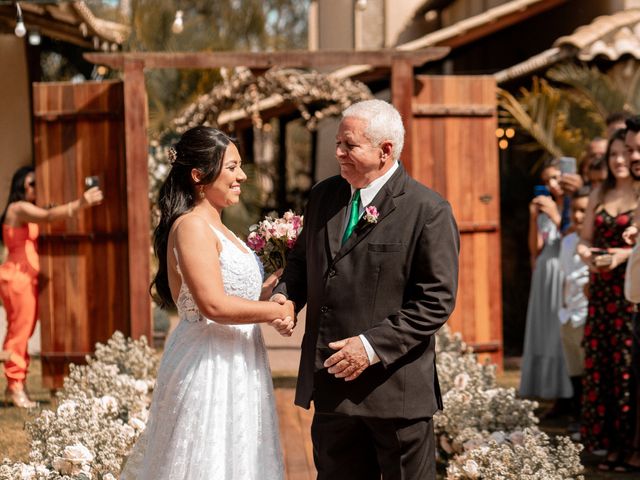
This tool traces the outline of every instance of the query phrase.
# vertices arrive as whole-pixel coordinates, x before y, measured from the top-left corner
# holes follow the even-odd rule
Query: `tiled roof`
[[[612,61],[616,61],[626,54],[640,60],[640,9],[627,9],[616,13],[595,18],[590,24],[579,27],[572,34],[558,38],[554,43],[553,48],[544,51],[520,63],[494,74],[498,83],[503,83],[535,72],[547,68],[563,59],[574,58],[587,62],[597,58]]]
[[[630,55],[640,60],[640,9],[628,9],[609,15],[597,17],[589,24],[578,28],[570,35],[561,37],[554,43],[554,47],[565,48],[572,48],[577,50],[577,58],[583,61],[590,61],[597,57],[603,57],[608,60],[615,61],[624,55]]]

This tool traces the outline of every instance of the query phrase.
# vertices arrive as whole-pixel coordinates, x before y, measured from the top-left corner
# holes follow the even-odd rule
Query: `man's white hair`
[[[392,105],[385,101],[376,99],[359,102],[353,104],[343,111],[342,118],[352,117],[364,120],[368,124],[364,133],[374,146],[378,146],[385,141],[390,141],[393,145],[393,160],[399,160],[403,148],[405,132],[402,120],[400,114]]]

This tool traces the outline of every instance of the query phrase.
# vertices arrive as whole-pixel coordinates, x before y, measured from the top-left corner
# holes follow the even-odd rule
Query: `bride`
[[[262,284],[263,270],[255,254],[221,222],[223,208],[238,203],[242,184],[247,178],[242,169],[238,149],[224,133],[209,127],[196,127],[184,133],[176,145],[171,170],[160,191],[159,200],[161,219],[154,233],[154,246],[160,267],[153,282],[162,307],[176,305],[181,321],[167,341],[159,371],[146,430],[136,444],[121,474],[121,479],[209,480],[214,479],[243,480],[262,479],[277,480],[285,478],[271,376],[265,349],[258,323],[268,322],[283,335],[291,335],[294,315],[293,305],[257,300],[268,298],[273,280]]]

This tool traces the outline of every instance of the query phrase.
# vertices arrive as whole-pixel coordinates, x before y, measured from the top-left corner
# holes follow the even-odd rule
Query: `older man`
[[[436,193],[410,178],[399,162],[405,134],[399,113],[387,102],[372,99],[346,108],[336,136],[336,154],[341,174],[314,186],[306,209],[304,230],[290,257],[273,300],[293,299],[298,309],[307,304],[306,330],[303,341],[295,403],[307,409],[313,399],[315,412],[311,431],[319,480],[414,479],[435,479],[435,451],[432,417],[442,404],[435,366],[435,333],[447,320],[454,307],[457,287],[459,235],[449,204]]]

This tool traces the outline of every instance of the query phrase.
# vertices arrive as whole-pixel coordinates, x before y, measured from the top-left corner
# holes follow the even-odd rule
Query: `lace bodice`
[[[260,296],[264,271],[261,263],[253,251],[248,248],[242,240],[237,239],[243,246],[245,250],[243,251],[222,233],[210,225],[212,229],[222,243],[222,250],[220,254],[220,262],[225,294],[252,300],[258,300]],[[215,321],[215,319],[207,319],[202,316],[187,285],[183,279],[176,304],[180,318],[193,322],[204,320]],[[177,252],[173,249],[178,263],[178,270],[181,274]]]

